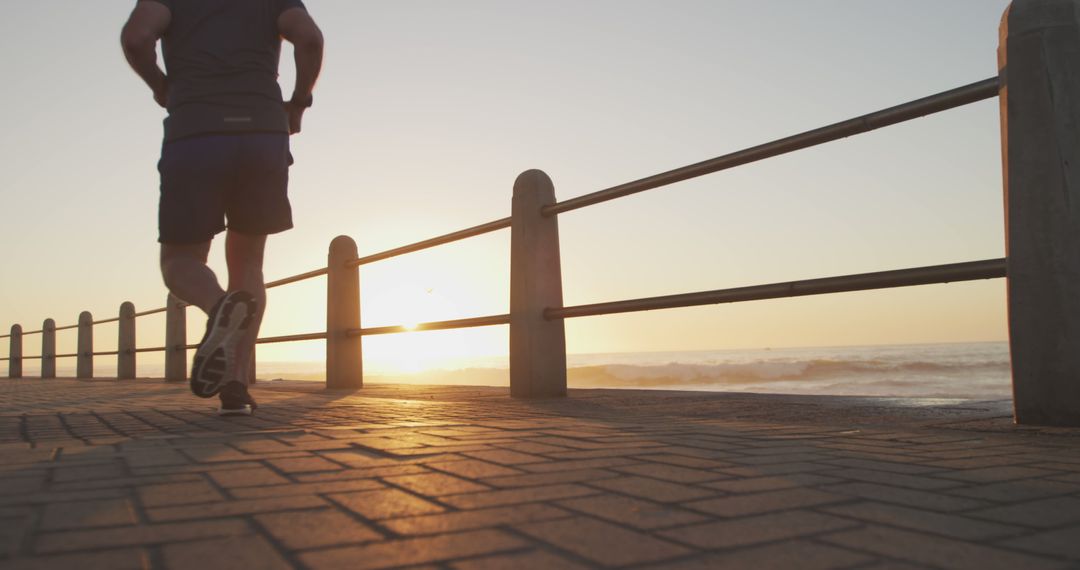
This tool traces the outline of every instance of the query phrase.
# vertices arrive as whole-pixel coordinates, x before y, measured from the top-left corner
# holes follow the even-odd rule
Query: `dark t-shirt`
[[[303,0],[138,0],[160,2],[171,11],[171,23],[163,38],[163,51],[168,81],[168,117],[165,121],[165,137],[167,141],[200,134],[244,132],[288,132],[288,120],[277,79],[281,42],[277,21],[281,13],[290,8],[304,8]]]

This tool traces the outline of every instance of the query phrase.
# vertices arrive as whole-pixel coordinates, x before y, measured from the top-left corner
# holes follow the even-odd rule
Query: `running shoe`
[[[227,383],[219,392],[220,403],[218,411],[218,415],[223,416],[251,416],[258,405],[248,392],[246,385],[238,381],[233,381]]]
[[[197,348],[194,358],[190,383],[191,390],[197,397],[208,398],[217,394],[226,383],[236,378],[237,362],[236,354],[239,343],[246,333],[256,314],[256,301],[250,293],[243,291],[235,291],[224,296],[210,311],[205,334]]]

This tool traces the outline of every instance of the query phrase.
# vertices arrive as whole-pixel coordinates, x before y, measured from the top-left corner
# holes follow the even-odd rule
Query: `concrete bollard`
[[[563,319],[547,320],[543,314],[547,307],[562,307],[561,267],[557,217],[544,217],[541,212],[542,207],[556,202],[552,181],[540,170],[530,170],[520,175],[515,182],[513,193],[511,238],[510,361],[511,395],[515,397],[560,397],[566,395],[567,385],[565,327]]]
[[[22,329],[21,325],[15,324],[10,328],[9,349],[9,378],[15,379],[22,378],[23,373],[22,358]]]
[[[118,379],[134,379],[136,375],[136,329],[135,306],[130,302],[125,302],[120,306],[118,326],[118,354],[117,375]]]
[[[1000,27],[999,66],[1002,80],[1000,94],[1006,224],[1009,325],[1016,423],[1080,427],[1080,206],[1080,74],[1076,73],[1080,42],[1080,0],[1015,0],[1005,13]]]
[[[359,268],[349,263],[359,257],[356,243],[349,236],[339,236],[330,243],[328,258],[326,366],[326,389],[358,389],[363,387],[362,337],[349,337],[347,333],[351,329],[360,328],[360,299]]]
[[[56,327],[54,319],[45,319],[42,326],[41,365],[41,379],[52,379],[56,378]]]
[[[186,332],[186,304],[171,294],[168,294],[166,304],[165,357],[165,381],[187,381],[187,363],[186,356],[187,352],[185,347],[187,343]]]
[[[85,311],[80,314],[78,322],[77,357],[77,370],[76,377],[82,379],[89,379],[94,377],[93,358],[93,318],[90,312]]]

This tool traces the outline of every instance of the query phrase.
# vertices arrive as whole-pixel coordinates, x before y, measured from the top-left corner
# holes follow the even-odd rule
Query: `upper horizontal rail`
[[[312,340],[324,340],[328,337],[326,332],[319,332],[317,333],[313,333],[290,335],[260,338],[256,340],[256,344],[265,344]]]
[[[547,320],[661,309],[823,294],[996,278],[1006,277],[1006,260],[1001,258],[988,260],[841,276],[726,289],[684,294],[548,309],[543,313]]]
[[[546,216],[555,215],[644,191],[664,186],[844,138],[994,97],[999,92],[999,80],[997,76],[988,79],[872,113],[749,148],[708,160],[546,206],[541,211]]]
[[[160,308],[154,309],[141,312],[136,312],[134,315],[136,318],[165,312],[168,310],[167,307],[162,307]]]
[[[510,324],[510,314],[503,314],[490,316],[422,323],[411,326],[402,325],[354,329],[348,330],[346,334],[350,337],[413,332],[467,328]]]
[[[356,267],[437,246],[454,242],[511,227],[511,217],[497,220],[415,243],[374,254],[358,258],[349,262],[346,267]]]

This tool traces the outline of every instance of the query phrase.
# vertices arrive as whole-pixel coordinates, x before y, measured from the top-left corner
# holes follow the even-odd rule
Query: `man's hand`
[[[307,108],[290,101],[283,103],[288,114],[289,128],[289,134],[291,135],[300,133],[302,125],[302,117]]]

